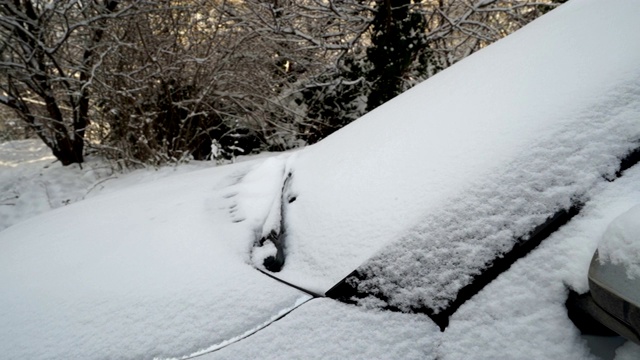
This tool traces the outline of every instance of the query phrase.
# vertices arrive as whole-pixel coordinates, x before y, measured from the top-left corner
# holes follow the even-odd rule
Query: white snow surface
[[[287,259],[280,278],[323,293],[358,267],[370,279],[359,283],[360,289],[385,296],[389,304],[404,309],[426,306],[437,312],[448,305],[462,287],[488,263],[505,252],[549,216],[579,200],[584,201],[589,190],[614,174],[621,158],[640,143],[640,25],[640,2],[631,0],[601,1],[571,1],[504,39],[471,56],[403,94],[317,144],[300,152],[292,164],[291,191],[298,199],[286,207]]]
[[[640,277],[640,205],[636,205],[612,221],[605,232],[598,248],[599,256],[601,262],[610,262],[616,265],[623,265],[627,272],[627,276],[631,279],[636,279]]]
[[[493,359],[497,358],[514,359],[593,359],[579,333],[568,318],[564,303],[570,288],[582,294],[588,290],[588,268],[596,248],[611,221],[640,201],[640,166],[636,165],[625,172],[623,176],[611,183],[601,183],[589,192],[590,199],[577,216],[553,234],[525,258],[520,260],[461,307],[452,317],[449,326],[443,335],[440,351],[443,355],[442,359]],[[640,347],[628,343],[619,352],[617,359],[640,359]]]
[[[205,355],[202,360],[262,358],[277,359],[431,359],[455,360],[466,359],[490,360],[495,359],[574,359],[594,360],[599,359],[591,350],[586,341],[568,318],[565,303],[570,288],[582,293],[588,290],[587,272],[592,256],[611,221],[640,201],[640,165],[636,165],[614,182],[600,183],[589,192],[589,199],[580,213],[527,256],[523,258],[467,302],[452,317],[449,325],[443,333],[424,315],[387,312],[360,306],[345,305],[325,299],[312,300],[279,321],[246,339],[214,353]],[[598,340],[615,356],[605,358],[619,360],[640,359],[640,347],[629,341],[617,349],[609,347],[618,343],[607,338]]]
[[[24,140],[0,143],[0,230],[23,220],[29,217],[78,200],[86,196],[91,185],[97,184],[99,180],[108,178],[112,172],[104,165],[89,161],[82,172],[76,165],[65,168],[58,164],[54,164],[55,159],[48,148],[41,141]]]
[[[267,215],[273,196],[269,183],[249,182],[257,168],[265,172],[272,159],[202,170],[130,186],[50,211],[11,226],[0,233],[0,358],[10,359],[144,359],[186,356],[235,338],[266,322],[308,296],[261,274],[251,264],[250,251]],[[57,188],[64,188],[64,175],[59,183],[46,172],[41,176]],[[77,174],[80,169],[64,168],[59,173]],[[28,170],[29,164],[15,165],[19,172]],[[242,207],[237,204],[255,204],[256,208]],[[10,170],[2,176],[19,175]],[[147,170],[147,178],[155,175],[153,170]],[[17,185],[2,183],[4,187]]]
[[[169,176],[210,167],[216,164],[211,162],[199,162],[183,163],[178,166],[170,166],[159,168],[150,168],[124,172],[113,172],[111,164],[88,155],[81,167],[76,164],[64,167],[56,161],[50,150],[40,140],[20,140],[0,143],[0,230],[38,214],[104,193],[115,191],[134,185],[159,179]]]
[[[361,359],[435,359],[439,329],[425,316],[417,316],[406,314],[377,311],[369,311],[350,305],[340,303],[327,299],[313,299],[281,320],[249,338],[214,353],[203,356],[200,360],[235,359]]]

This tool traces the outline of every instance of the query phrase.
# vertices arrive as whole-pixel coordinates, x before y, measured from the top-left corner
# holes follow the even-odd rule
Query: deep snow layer
[[[130,187],[65,206],[11,226],[0,233],[0,357],[10,359],[144,359],[186,356],[238,337],[269,321],[308,296],[261,274],[251,265],[250,252],[256,233],[262,225],[274,195],[259,182],[243,181],[263,162],[249,162],[240,164],[198,171]],[[237,204],[256,204],[255,208],[244,208]],[[48,178],[56,187],[55,178]]]
[[[573,359],[596,360],[586,341],[568,318],[565,304],[569,288],[583,293],[588,290],[587,271],[593,254],[613,220],[640,204],[640,165],[636,165],[614,182],[599,184],[589,192],[589,199],[580,213],[527,256],[521,259],[460,308],[452,317],[450,324],[443,334],[425,315],[387,312],[333,302],[329,300],[312,300],[279,321],[251,337],[217,352],[204,356],[202,360],[262,358],[277,359],[436,359],[450,360],[473,359],[482,360],[505,359]],[[640,346],[628,341],[618,348],[605,345],[606,349],[615,355],[606,359],[627,360],[640,358]],[[597,339],[593,342],[605,342],[619,343],[619,339]]]
[[[629,0],[608,1],[586,0],[567,3],[512,35],[467,58],[360,119],[316,145],[301,151],[292,166],[292,190],[298,198],[287,207],[287,262],[279,277],[322,293],[356,268],[368,278],[358,283],[359,289],[388,300],[377,303],[406,309],[425,306],[437,312],[446,307],[466,284],[495,258],[510,250],[516,241],[557,211],[589,198],[585,193],[614,174],[621,158],[640,143],[640,24],[637,20],[640,2]]]
[[[580,214],[528,256],[522,259],[467,303],[452,317],[450,325],[444,334],[426,316],[386,312],[341,304],[327,299],[309,301],[287,316],[247,338],[198,359],[293,358],[316,359],[501,359],[594,359],[585,343],[567,317],[563,304],[569,287],[581,292],[587,289],[587,269],[592,255],[612,220],[640,203],[640,166],[635,166],[613,183],[601,183],[589,193],[589,199]],[[265,290],[258,281],[241,281],[226,270],[237,272],[238,268],[224,268],[228,262],[211,265],[214,272],[230,277],[228,286],[223,278],[204,273],[212,282],[209,286],[193,278],[182,298],[174,292],[176,282],[166,278],[167,271],[159,271],[158,264],[148,269],[148,280],[125,297],[134,298],[138,294],[154,294],[158,297],[122,314],[124,300],[118,293],[127,287],[113,283],[134,281],[144,275],[145,270],[122,274],[128,271],[113,269],[134,260],[109,256],[111,260],[104,261],[104,274],[91,267],[83,269],[92,280],[93,292],[103,296],[101,304],[117,301],[114,305],[75,308],[76,316],[80,310],[88,321],[81,337],[70,340],[63,335],[76,335],[63,327],[63,334],[52,333],[43,342],[42,333],[51,327],[50,320],[64,316],[55,314],[59,309],[68,315],[71,310],[63,303],[82,304],[81,298],[59,298],[63,306],[50,309],[42,306],[54,302],[48,297],[64,295],[64,284],[78,285],[77,273],[69,278],[60,278],[30,261],[24,267],[33,266],[33,277],[51,281],[55,291],[43,296],[37,292],[21,293],[24,299],[45,315],[36,320],[45,330],[10,328],[15,322],[0,321],[0,349],[5,358],[73,358],[74,353],[83,352],[81,358],[147,358],[175,344],[197,350],[173,352],[175,356],[201,350],[212,350],[226,341],[244,335],[269,321],[283,310],[293,307],[301,297],[291,297],[291,303],[284,303],[278,283],[266,284],[272,293],[247,293],[247,289]],[[220,199],[237,199],[240,203],[251,204],[249,196],[261,196],[257,203],[268,204],[258,187],[250,186],[248,171],[271,172],[274,163],[255,163],[225,168],[223,175],[210,170],[195,173],[178,177],[131,189],[134,193],[141,191],[140,202],[151,208],[165,201],[170,208],[176,198],[164,194],[173,190],[198,207],[204,202],[219,205],[221,212],[211,218],[225,224],[237,218],[227,210],[234,208],[236,216],[249,214],[240,207]],[[25,223],[21,235],[33,234],[40,220],[54,215],[60,221],[55,227],[61,230],[76,219],[75,206]],[[188,239],[181,244],[195,247],[190,258],[194,270],[206,266],[198,263],[220,260],[209,252],[193,256],[205,248],[199,242]],[[123,216],[119,225],[126,228],[149,226],[153,210],[130,217]],[[616,360],[640,359],[640,347],[629,342],[617,349]],[[129,270],[153,264],[148,258],[160,254],[150,246],[144,254],[136,252],[137,263]],[[120,206],[114,207],[110,200],[113,193],[98,203],[89,202],[92,213],[103,214],[102,205],[110,210],[127,208]],[[193,199],[187,189],[201,190],[202,182],[215,189],[213,199],[201,194],[199,200]],[[211,247],[228,255],[231,244],[213,235]],[[176,248],[163,258],[175,263],[190,250]],[[0,315],[11,293],[4,286],[0,294]],[[30,241],[32,256],[42,256],[41,242]],[[114,344],[123,329],[138,342],[127,340]],[[241,241],[243,256],[247,262],[251,242]],[[122,322],[132,312],[140,323]],[[16,355],[12,342],[17,340],[24,348]],[[0,283],[12,276],[2,267]],[[226,326],[234,327],[234,323],[241,326],[226,334],[222,333]],[[223,286],[224,293],[206,289],[210,286]],[[67,317],[63,326],[72,327],[74,317]],[[199,273],[179,271],[175,278]],[[189,301],[182,308],[171,300]],[[182,223],[182,215],[171,215],[177,223]],[[161,309],[150,305],[153,301],[164,303]],[[183,205],[179,208],[187,215],[194,214]],[[163,344],[171,334],[180,338]],[[244,279],[245,270],[240,266],[239,278]],[[242,227],[250,224],[243,215]],[[144,190],[149,185],[153,198]],[[34,331],[30,337],[24,337],[27,331]],[[84,251],[89,246],[81,246],[77,251]],[[215,329],[206,334],[209,325]],[[62,341],[51,346],[51,340]],[[156,176],[153,170],[147,176]],[[194,234],[188,230],[183,235]]]

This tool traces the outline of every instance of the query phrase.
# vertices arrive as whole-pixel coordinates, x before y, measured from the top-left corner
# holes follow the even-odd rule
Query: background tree
[[[83,162],[84,135],[89,122],[90,91],[88,86],[93,80],[93,69],[103,50],[101,44],[105,24],[109,19],[124,15],[129,7],[116,11],[119,1],[56,1],[52,2],[23,0],[5,1],[0,2],[0,35],[3,39],[0,45],[0,74],[3,78],[0,84],[0,103],[13,109],[46,145],[50,147],[54,155],[65,165]]]
[[[354,1],[329,1],[330,6],[324,8],[318,4],[312,10],[333,17],[332,23],[344,22],[358,25],[349,27],[352,32],[346,49],[332,42],[325,43],[322,37],[304,36],[311,44],[323,48],[330,59],[328,67],[318,75],[310,76],[295,84],[299,92],[291,91],[308,122],[313,122],[313,136],[305,138],[309,141],[319,140],[404,91],[471,54],[518,29],[558,5],[562,1],[490,0],[434,0],[420,1],[398,0]],[[300,16],[318,18],[316,12]],[[290,31],[292,37],[297,33]]]
[[[378,0],[376,7],[376,12],[371,24],[371,43],[366,52],[367,60],[373,65],[365,76],[372,86],[367,101],[367,110],[370,111],[406,90],[404,78],[410,76],[409,72],[414,71],[413,77],[421,77],[425,75],[429,49],[426,37],[426,21],[424,15],[412,11],[410,0]]]
[[[44,141],[63,164],[82,162],[85,148],[124,164],[156,164],[193,159],[221,159],[263,150],[282,150],[316,142],[396,95],[494,41],[510,33],[556,5],[550,0],[533,1],[521,0],[236,0],[60,0],[56,1],[0,0],[0,104],[13,111],[29,129]]]

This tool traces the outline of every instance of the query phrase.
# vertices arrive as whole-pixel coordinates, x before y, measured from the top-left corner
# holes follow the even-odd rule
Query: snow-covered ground
[[[470,57],[321,142],[300,152],[257,158],[224,167],[205,162],[119,174],[96,158],[80,166],[61,167],[37,141],[0,143],[0,357],[10,359],[150,359],[154,358],[245,359],[253,358],[356,359],[598,359],[568,318],[564,303],[570,290],[587,291],[587,270],[592,256],[609,227],[603,249],[627,238],[625,220],[640,203],[640,165],[633,166],[613,182],[620,158],[640,144],[640,1],[574,0],[511,36]],[[469,278],[549,215],[578,201],[584,204],[579,214],[463,304],[452,316],[444,333],[428,316],[379,310],[386,305],[409,308],[418,303],[436,309],[446,305]],[[259,272],[263,259],[277,251],[273,243],[258,244],[273,231],[284,232],[286,261],[282,271],[274,275],[320,294],[359,266],[368,276],[364,287],[383,296],[352,305],[310,295]],[[611,342],[605,358],[640,359],[640,345]]]
[[[81,166],[77,164],[65,167],[55,160],[49,149],[40,140],[25,140],[0,143],[0,230],[33,216],[87,198],[106,192],[113,191],[137,184],[159,179],[167,176],[215,166],[210,162],[194,162],[177,166],[135,171],[124,174],[113,171],[110,164],[91,157]]]

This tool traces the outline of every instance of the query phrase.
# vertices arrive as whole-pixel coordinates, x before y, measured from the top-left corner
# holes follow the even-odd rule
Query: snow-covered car
[[[595,359],[594,355],[570,320],[564,304],[570,289],[583,294],[588,290],[587,269],[602,233],[615,217],[640,202],[640,170],[632,156],[640,146],[640,2],[632,0],[580,0],[567,3],[506,38],[452,66],[315,145],[296,152],[174,176],[98,196],[34,217],[0,232],[0,356],[10,359],[241,359],[258,358],[551,359]],[[640,348],[628,342],[617,350],[618,359],[637,358]]]
[[[369,306],[428,314],[443,330],[458,307],[578,213],[598,188],[620,176],[632,163],[634,151],[640,146],[637,78],[637,31],[625,28],[635,26],[635,19],[626,19],[622,12],[634,13],[632,2],[606,3],[587,1],[567,5],[424,82],[318,144],[296,154],[287,170],[287,186],[282,198],[295,197],[295,202],[284,201],[282,218],[286,228],[287,263],[277,277],[330,297]],[[596,19],[615,23],[596,30],[589,24]],[[607,47],[594,52],[590,43],[597,38]]]

